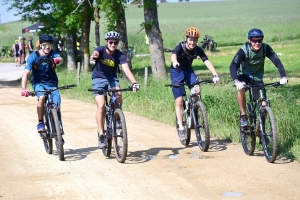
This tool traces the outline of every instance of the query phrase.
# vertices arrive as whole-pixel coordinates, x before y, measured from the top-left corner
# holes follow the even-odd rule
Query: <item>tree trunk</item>
[[[82,34],[82,41],[81,39],[83,46],[83,58],[82,56],[83,64],[83,70],[86,74],[88,72],[89,68],[90,60],[89,43],[89,37],[91,21],[93,12],[91,7],[89,3],[93,4],[93,0],[88,0],[90,1],[84,1],[83,4],[83,15]]]
[[[72,71],[76,69],[76,55],[77,57],[76,48],[76,34],[67,34],[66,37],[66,41],[65,43],[67,51],[67,65],[68,71]]]
[[[122,4],[120,2],[119,8],[119,12],[120,12],[118,20],[116,20],[117,26],[117,30],[120,34],[121,37],[120,40],[119,46],[121,51],[126,55],[128,64],[130,68],[131,71],[132,69],[131,59],[129,55],[128,45],[127,30],[125,14],[124,8]],[[123,78],[124,77],[126,77],[125,73],[122,71]]]
[[[94,13],[95,27],[95,40],[96,44],[94,45],[99,46],[100,46],[100,30],[99,32],[100,26],[100,18],[98,5],[96,5],[94,9]]]
[[[151,66],[152,72],[154,77],[162,77],[166,76],[166,72],[165,59],[163,49],[163,43],[161,31],[160,32],[159,25],[157,11],[157,4],[156,0],[144,0],[144,18],[145,22],[144,26],[145,26],[146,35],[148,36],[149,44],[150,57],[151,61]]]

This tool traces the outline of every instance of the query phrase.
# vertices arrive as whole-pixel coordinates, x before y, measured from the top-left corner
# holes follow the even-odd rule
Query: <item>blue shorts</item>
[[[188,70],[180,70],[172,68],[170,70],[171,83],[174,84],[182,83],[186,82],[187,84],[200,82],[199,81],[198,78],[195,73],[192,67]],[[185,87],[183,86],[179,86],[181,87],[172,87],[172,89],[173,95],[175,99],[181,96],[186,96]]]
[[[94,78],[92,81],[92,89],[106,89],[106,87],[109,89],[116,87],[120,87],[119,83],[119,79],[117,78],[106,79],[104,78]],[[94,93],[94,97],[98,96],[99,94],[95,92]]]
[[[57,88],[57,86],[44,84],[40,83],[36,84],[34,84],[33,87],[34,91],[44,90],[48,90]],[[53,102],[57,103],[58,105],[58,107],[61,103],[61,97],[59,91],[60,90],[56,90],[52,92]],[[40,96],[44,96],[44,93],[42,92],[37,92],[37,96],[38,98],[36,99],[39,99]]]

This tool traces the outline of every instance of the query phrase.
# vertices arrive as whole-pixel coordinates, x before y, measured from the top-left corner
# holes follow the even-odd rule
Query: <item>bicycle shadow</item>
[[[136,164],[148,162],[154,159],[158,159],[158,154],[162,151],[171,151],[171,153],[160,156],[159,159],[170,159],[177,158],[179,154],[179,151],[185,149],[191,149],[195,147],[198,147],[198,143],[195,141],[191,141],[189,145],[180,147],[178,148],[167,148],[163,147],[159,148],[152,148],[147,150],[143,150],[131,152],[127,155],[126,164]],[[208,152],[214,152],[223,151],[227,149],[227,144],[228,146],[229,142],[225,140],[211,140]],[[194,156],[203,157],[208,157],[206,156],[198,155],[194,155]],[[197,153],[196,151],[193,151],[189,153],[192,154]],[[207,156],[210,157],[212,156]]]
[[[67,149],[63,150],[65,151],[65,160],[70,161],[72,161],[81,160],[85,158],[93,152],[97,150],[101,150],[97,147],[85,147],[87,148],[73,149]],[[57,154],[57,152],[55,151],[52,153]]]
[[[270,163],[273,164],[285,164],[294,162],[295,160],[291,158],[287,158],[279,155],[279,157],[278,155],[274,163]],[[264,150],[255,150],[252,156],[253,157],[263,157],[264,159],[265,155],[263,151]]]

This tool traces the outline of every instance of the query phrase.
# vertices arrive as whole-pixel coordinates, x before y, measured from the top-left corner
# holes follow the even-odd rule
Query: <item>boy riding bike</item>
[[[26,88],[29,74],[32,72],[32,76],[31,81],[34,91],[45,90],[53,89],[58,87],[58,78],[55,69],[56,65],[64,63],[62,57],[56,52],[52,50],[54,40],[52,36],[47,34],[45,34],[41,36],[40,35],[39,40],[41,49],[34,52],[30,54],[27,60],[23,74],[22,80],[22,84],[21,95],[27,98],[29,94]],[[44,107],[45,97],[43,93],[39,92],[37,94],[38,99],[37,108],[38,120],[37,131],[41,132],[45,131],[44,116],[44,112],[45,108]],[[60,93],[58,89],[53,92],[53,101],[57,103],[59,107],[61,103]],[[59,120],[61,120],[60,108],[58,113],[59,117]]]
[[[284,85],[288,82],[285,71],[284,67],[277,55],[269,45],[263,42],[264,34],[260,29],[254,28],[248,32],[248,40],[238,51],[234,57],[230,66],[230,72],[231,76],[238,91],[237,98],[241,116],[240,121],[240,126],[243,127],[248,126],[248,119],[246,113],[246,104],[245,89],[244,84],[248,84],[250,83],[256,85],[263,84],[264,66],[265,61],[265,57],[268,57],[278,69],[281,76],[280,84]],[[255,98],[258,94],[259,87],[253,90],[253,95]]]
[[[132,84],[133,91],[135,92],[139,89],[139,85],[136,81],[130,69],[126,59],[126,56],[119,50],[117,48],[120,38],[120,34],[115,31],[111,31],[105,34],[105,38],[106,46],[100,46],[95,48],[92,54],[91,58],[91,62],[95,64],[92,74],[92,89],[104,89],[108,86],[108,89],[120,89],[119,80],[117,77],[117,72],[120,64],[127,77]],[[104,126],[104,119],[105,99],[104,95],[99,95],[98,93],[94,93],[94,97],[97,105],[96,115],[95,116],[97,124],[98,132],[98,146],[103,149],[106,145],[105,143]],[[122,105],[122,99],[121,92],[117,92],[117,102]]]
[[[186,37],[186,41],[179,43],[175,48],[172,53],[171,58],[172,64],[171,62],[170,74],[172,84],[184,83],[185,81],[187,84],[199,82],[198,78],[195,73],[192,67],[192,63],[195,58],[200,57],[206,66],[213,75],[213,82],[215,83],[219,82],[219,77],[214,67],[202,49],[197,45],[198,39],[200,35],[198,29],[193,27],[189,27],[185,33]],[[172,87],[173,95],[175,99],[175,110],[178,123],[179,127],[178,132],[180,140],[186,140],[187,136],[183,126],[183,121],[182,117],[183,111],[182,112],[183,100],[183,96],[187,96],[185,91],[184,86],[179,87]],[[199,95],[200,93],[200,85],[195,85],[196,94]]]

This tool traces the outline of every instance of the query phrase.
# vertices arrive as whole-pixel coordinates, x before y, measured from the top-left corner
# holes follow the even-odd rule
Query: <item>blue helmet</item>
[[[47,42],[51,43],[52,45],[54,43],[54,39],[51,35],[45,34],[43,36],[42,34],[39,38],[40,45],[41,44]]]
[[[263,32],[259,29],[258,28],[255,28],[251,29],[248,33],[248,39],[252,38],[253,37],[264,37],[264,36]]]

